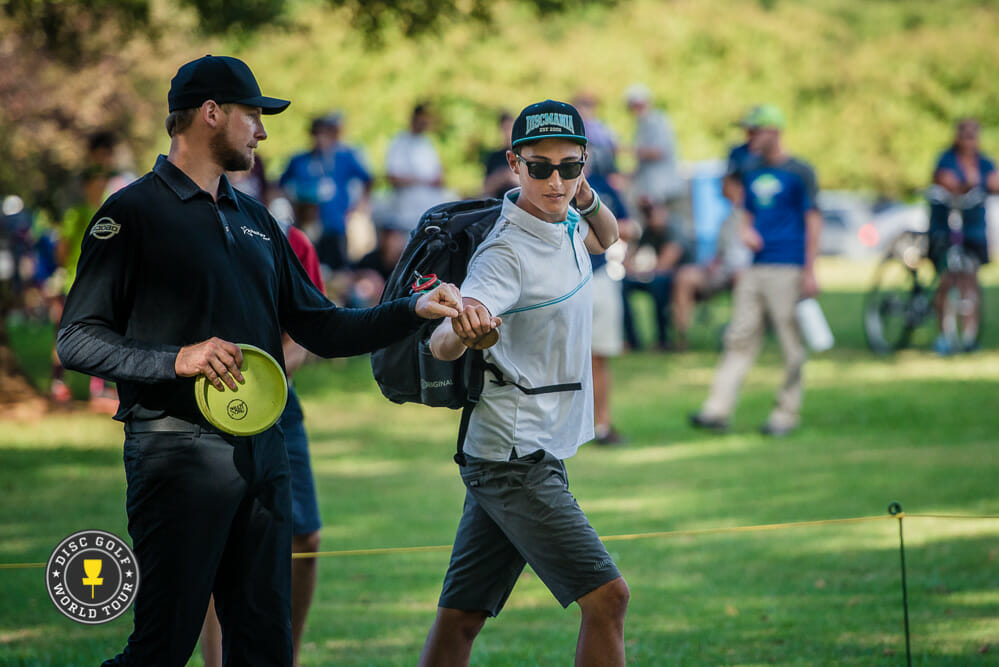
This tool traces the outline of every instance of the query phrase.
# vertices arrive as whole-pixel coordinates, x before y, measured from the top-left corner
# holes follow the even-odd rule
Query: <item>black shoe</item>
[[[707,417],[699,413],[693,413],[689,415],[689,421],[692,427],[723,433],[729,429],[729,424],[727,420],[716,418]]]
[[[605,433],[599,434],[593,439],[595,443],[602,446],[618,446],[626,444],[629,440],[614,428],[614,427],[610,427]]]

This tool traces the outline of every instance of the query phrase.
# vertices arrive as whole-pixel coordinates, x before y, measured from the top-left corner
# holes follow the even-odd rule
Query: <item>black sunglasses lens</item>
[[[534,179],[545,179],[549,178],[555,169],[555,165],[544,162],[526,162],[528,170],[529,176]]]
[[[551,163],[543,162],[525,161],[528,168],[528,172],[531,178],[541,180],[549,178],[557,168],[561,179],[573,179],[578,177],[582,170],[583,162],[562,163],[557,165]]]
[[[562,179],[573,179],[579,176],[583,167],[583,162],[574,162],[572,163],[565,163],[558,165],[558,170]]]

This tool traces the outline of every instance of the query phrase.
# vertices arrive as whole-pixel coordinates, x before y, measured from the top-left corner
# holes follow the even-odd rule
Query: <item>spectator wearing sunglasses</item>
[[[463,313],[436,327],[429,344],[437,359],[456,360],[469,348],[482,349],[484,337],[498,327],[498,341],[482,353],[488,368],[480,401],[470,414],[463,452],[456,456],[466,488],[465,504],[435,620],[420,659],[420,666],[468,664],[472,645],[488,617],[498,615],[527,563],[565,608],[575,601],[583,612],[576,658],[586,664],[625,665],[623,627],[629,594],[627,584],[569,490],[563,461],[594,436],[590,342],[592,323],[592,272],[588,252],[602,253],[618,239],[617,220],[582,177],[587,140],[580,113],[567,103],[548,100],[526,107],[514,122],[508,164],[521,186],[505,194],[499,221],[472,257],[463,287]],[[579,210],[570,206],[574,196]]]

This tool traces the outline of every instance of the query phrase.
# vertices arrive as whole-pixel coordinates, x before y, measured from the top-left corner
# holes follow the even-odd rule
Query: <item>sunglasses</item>
[[[570,180],[579,177],[585,163],[584,161],[554,163],[538,161],[528,161],[518,154],[516,158],[526,165],[529,176],[533,179],[544,180],[549,178],[556,169],[563,180]]]

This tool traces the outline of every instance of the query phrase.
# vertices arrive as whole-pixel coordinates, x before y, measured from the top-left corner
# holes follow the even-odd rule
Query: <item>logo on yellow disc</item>
[[[242,399],[234,399],[227,404],[227,411],[228,415],[231,419],[238,420],[244,419],[248,413],[248,406]]]

